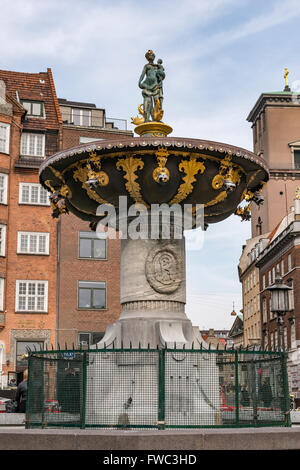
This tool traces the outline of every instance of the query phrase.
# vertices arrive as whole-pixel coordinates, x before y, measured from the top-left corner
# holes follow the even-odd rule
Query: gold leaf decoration
[[[124,178],[128,181],[124,184],[131,197],[136,203],[140,203],[148,207],[150,206],[144,202],[142,197],[139,183],[136,181],[138,177],[135,173],[138,169],[142,169],[144,167],[144,163],[141,158],[136,158],[129,156],[125,158],[119,158],[116,164],[116,168],[119,170],[122,169],[125,173]]]
[[[196,157],[192,156],[189,160],[182,160],[179,165],[179,171],[186,173],[183,179],[184,183],[181,184],[175,197],[171,200],[170,204],[174,204],[179,203],[185,199],[193,190],[193,184],[196,180],[195,175],[200,171],[202,175],[205,170],[205,164],[201,161],[197,161]]]
[[[79,164],[77,164],[77,168],[73,173],[73,178],[75,181],[79,181],[82,183],[82,187],[87,193],[90,198],[100,204],[107,204],[107,201],[106,201],[99,196],[98,193],[87,185],[86,182],[89,178],[88,176],[89,170],[88,168]]]

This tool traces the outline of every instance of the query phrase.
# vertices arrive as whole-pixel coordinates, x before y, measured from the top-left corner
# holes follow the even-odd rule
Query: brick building
[[[262,205],[251,204],[251,220],[252,238],[246,241],[239,263],[239,276],[243,286],[244,336],[244,346],[252,342],[251,322],[259,320],[261,326],[259,336],[255,342],[269,349],[277,349],[279,345],[279,328],[277,319],[270,311],[270,295],[267,288],[273,284],[278,270],[283,278],[284,283],[293,288],[289,291],[291,310],[284,316],[283,333],[282,338],[284,347],[288,350],[288,369],[290,389],[300,398],[300,382],[298,378],[300,371],[300,356],[299,352],[300,342],[300,278],[298,273],[300,240],[298,227],[300,214],[298,196],[300,184],[300,100],[286,87],[283,92],[262,93],[247,118],[252,124],[254,152],[265,159],[270,168],[270,179],[263,190],[264,201]],[[254,296],[259,296],[259,303],[256,307],[257,312],[249,315],[248,304],[253,291]],[[248,289],[248,279],[253,273],[259,282]]]
[[[59,149],[61,121],[51,70],[46,72],[33,74],[5,71],[0,71],[1,88],[0,123],[1,132],[0,165],[1,199],[0,207],[1,233],[1,257],[0,261],[1,283],[1,323],[0,340],[1,382],[8,371],[22,371],[26,364],[21,355],[26,352],[26,346],[51,345],[56,337],[57,222],[50,217],[49,199],[47,193],[39,184],[38,167],[43,159]]]
[[[261,343],[261,320],[260,297],[260,287],[259,270],[256,263],[258,257],[268,242],[267,233],[263,236],[254,237],[246,241],[240,258],[238,267],[239,275],[239,279],[242,284],[243,314],[243,331],[244,329],[243,345],[246,347]]]
[[[80,220],[72,214],[61,216],[58,224],[59,250],[59,268],[58,291],[59,304],[58,331],[57,339],[60,345],[90,345],[99,341],[103,335],[107,325],[111,324],[117,320],[121,312],[120,297],[120,239],[98,239],[96,233],[90,230],[89,223]],[[94,104],[76,102],[58,98],[63,123],[62,128],[62,148],[68,148],[97,140],[132,136],[132,132],[126,130],[125,121],[108,122],[105,110],[97,108]]]
[[[262,347],[269,349],[279,349],[279,327],[276,315],[270,311],[270,293],[267,288],[274,283],[276,274],[279,272],[285,284],[292,288],[289,292],[289,303],[290,311],[286,312],[283,318],[282,331],[282,347],[288,351],[288,366],[289,388],[298,400],[300,400],[300,297],[300,200],[295,200],[295,205],[289,214],[285,216],[270,235],[268,243],[256,262],[260,272],[260,289],[262,329]]]
[[[0,387],[6,385],[8,371],[22,372],[27,364],[23,356],[27,347],[36,348],[68,343],[78,346],[79,342],[90,343],[97,341],[108,325],[117,319],[120,311],[119,290],[119,268],[120,248],[118,240],[95,240],[88,224],[71,215],[65,215],[58,219],[53,219],[47,192],[39,184],[38,168],[46,157],[62,149],[93,140],[132,135],[126,128],[123,121],[118,121],[118,127],[106,118],[105,111],[92,104],[71,102],[57,97],[51,70],[33,74],[0,70]]]

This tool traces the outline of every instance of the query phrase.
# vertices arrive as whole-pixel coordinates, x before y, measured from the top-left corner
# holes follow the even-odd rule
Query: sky
[[[149,49],[155,51],[156,59],[162,58],[166,73],[164,84],[164,121],[173,127],[173,136],[196,138],[226,143],[252,150],[252,137],[251,124],[245,119],[262,92],[282,91],[285,85],[283,75],[285,66],[289,69],[290,85],[300,80],[299,38],[300,0],[166,0],[113,0],[42,0],[0,0],[1,21],[0,36],[0,69],[35,73],[52,69],[58,98],[94,103],[105,110],[108,117],[126,119],[130,130],[135,129],[130,123],[130,118],[137,115],[137,106],[142,102],[138,80],[145,62],[144,54]],[[236,317],[230,315],[233,307],[238,314],[243,305],[237,267],[243,244],[250,235],[250,222],[243,222],[235,215],[222,222],[211,226],[203,235],[201,249],[187,249],[187,299],[186,312],[193,324],[203,329],[230,329]]]

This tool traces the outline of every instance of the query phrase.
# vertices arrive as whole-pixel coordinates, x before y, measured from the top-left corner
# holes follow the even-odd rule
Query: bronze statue
[[[145,55],[148,62],[144,67],[138,83],[141,90],[142,88],[143,104],[138,107],[139,112],[142,116],[142,118],[137,117],[132,119],[133,124],[141,124],[145,122],[153,121],[157,122],[161,121],[163,114],[162,104],[163,100],[163,88],[162,83],[165,77],[165,72],[162,64],[162,60],[158,58],[157,64],[154,63],[155,55],[151,49]]]

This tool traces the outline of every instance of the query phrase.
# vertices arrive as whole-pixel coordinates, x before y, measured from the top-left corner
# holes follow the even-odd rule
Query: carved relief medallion
[[[172,249],[168,248],[164,249],[160,248],[150,252],[147,257],[145,266],[146,276],[149,283],[154,290],[160,293],[171,293],[177,290],[181,282],[181,264],[176,253]]]

